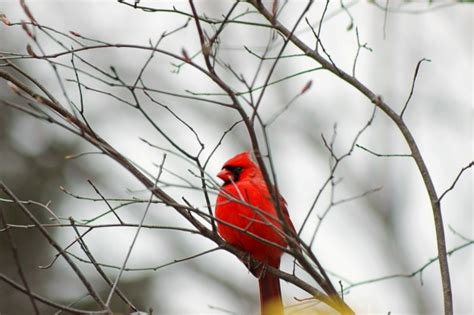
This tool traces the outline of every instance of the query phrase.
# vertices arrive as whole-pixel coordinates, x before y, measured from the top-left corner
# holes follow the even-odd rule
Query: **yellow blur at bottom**
[[[265,305],[263,305],[261,311],[261,315],[282,315],[284,314],[282,305],[280,300],[279,299],[275,299],[265,303]]]
[[[283,309],[285,309],[283,314],[289,315],[331,315],[342,314],[336,310],[337,308],[342,309],[345,307],[342,305],[338,305],[334,308],[313,298],[308,299],[300,300],[300,302],[292,305],[288,305]],[[278,315],[282,314],[277,312],[273,309],[274,313],[262,313],[262,315]],[[349,309],[348,312],[343,314],[355,314]]]

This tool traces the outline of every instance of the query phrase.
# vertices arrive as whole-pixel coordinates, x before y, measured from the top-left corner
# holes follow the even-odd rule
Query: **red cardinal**
[[[224,181],[222,189],[217,198],[215,214],[218,220],[218,233],[230,244],[249,253],[254,258],[266,265],[279,268],[280,259],[287,244],[283,235],[283,224],[279,221],[277,211],[273,205],[270,194],[259,167],[251,160],[249,152],[243,152],[227,161],[217,176]],[[283,308],[279,278],[272,274],[264,271],[264,267],[250,270],[259,280],[261,315],[278,315],[283,314]],[[279,202],[288,228],[294,232],[294,228],[289,217],[285,200],[279,195]],[[253,234],[260,238],[278,245],[282,248],[263,242],[248,234]]]

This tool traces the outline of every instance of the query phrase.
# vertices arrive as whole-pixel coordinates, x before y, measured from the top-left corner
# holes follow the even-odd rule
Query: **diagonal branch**
[[[0,77],[12,83],[20,90],[28,95],[44,108],[49,109],[64,120],[65,124],[61,124],[56,121],[50,121],[59,125],[69,131],[76,134],[114,160],[118,163],[139,181],[156,197],[163,203],[173,208],[190,223],[196,228],[196,232],[205,237],[213,241],[223,249],[233,254],[237,257],[243,257],[246,253],[226,243],[219,237],[217,233],[209,229],[196,218],[192,214],[192,210],[189,206],[177,202],[169,195],[152,181],[150,177],[103,139],[88,128],[88,126],[71,113],[60,104],[54,102],[38,94],[28,86],[18,80],[7,72],[0,71]],[[208,76],[228,94],[232,101],[232,107],[238,110],[246,126],[259,163],[262,169],[265,170],[256,135],[248,117],[238,101],[235,94],[229,86],[220,78],[216,75],[208,72],[193,63],[192,66],[198,68]],[[292,274],[286,273],[274,268],[268,268],[268,271],[283,279],[296,285],[311,294],[317,299],[336,309],[341,308],[341,305],[335,300],[331,294],[329,296]],[[317,280],[317,272],[309,262],[305,259],[304,264],[305,270],[309,270]],[[31,83],[37,85],[36,79],[30,78]],[[266,181],[270,182],[268,174],[265,171],[266,177]],[[251,262],[255,264],[260,263],[252,258]],[[102,48],[111,47],[103,44]],[[200,216],[203,212],[198,211]]]
[[[124,260],[121,268],[113,284],[107,299],[106,301],[106,305],[109,305],[114,293],[117,289],[118,284],[125,268],[134,246],[144,223],[146,217],[148,213],[154,195],[152,188],[149,200],[147,204],[144,212],[133,239],[131,244],[127,252],[126,256]],[[154,188],[156,187],[163,170],[163,168],[166,158],[166,153],[163,157],[161,165],[153,187]]]
[[[438,200],[438,202],[439,204],[444,197],[444,196],[453,189],[464,172],[465,171],[472,167],[474,165],[474,161],[471,161],[468,165],[462,168],[456,177],[451,186],[444,191],[440,196]]]
[[[108,311],[90,311],[82,310],[74,308],[54,302],[48,299],[33,292],[28,291],[27,289],[5,275],[0,272],[0,279],[16,289],[28,295],[38,301],[44,304],[48,305],[57,309],[65,311],[72,314],[86,314],[90,315],[95,314],[106,314]]]
[[[0,206],[0,221],[5,229],[7,237],[8,243],[9,243],[13,258],[14,258],[18,273],[23,283],[24,287],[32,305],[35,314],[39,315],[40,313],[38,307],[34,298],[22,267],[17,247],[15,242],[9,230],[6,229],[7,225],[6,219],[4,213],[4,209]]]
[[[431,62],[431,60],[429,59],[424,58],[420,60],[419,60],[416,66],[416,67],[409,95],[403,108],[400,114],[400,118],[402,118],[409,103],[412,97],[414,90],[415,84],[419,70],[420,66],[423,61]]]
[[[327,60],[319,53],[308,46],[298,37],[273,17],[272,13],[263,6],[261,1],[255,0],[248,0],[267,20],[271,25],[285,37],[290,38],[291,42],[308,56],[320,64],[325,69],[331,72],[358,90],[387,115],[391,119],[401,132],[409,148],[422,178],[429,197],[434,219],[441,278],[442,279],[444,307],[445,315],[453,314],[453,304],[451,284],[447,255],[445,235],[442,214],[436,191],[430,174],[416,142],[410,130],[401,117],[379,96],[357,79],[344,71],[331,62]]]
[[[75,221],[71,216],[69,219],[71,225],[76,233],[77,239],[82,249],[89,259],[91,264],[92,264],[100,275],[109,286],[112,286],[112,282],[102,269],[100,265],[90,251],[83,238],[83,235],[80,234]],[[138,311],[138,310],[133,304],[122,292],[119,288],[116,288],[116,291],[119,297],[133,310]]]
[[[82,272],[66,253],[64,251],[58,243],[54,240],[46,229],[42,225],[38,220],[20,201],[13,193],[4,183],[0,181],[0,189],[13,200],[28,218],[36,225],[39,230],[52,246],[57,250],[70,266],[74,271],[88,291],[91,296],[100,306],[104,310],[110,311],[93,287]]]

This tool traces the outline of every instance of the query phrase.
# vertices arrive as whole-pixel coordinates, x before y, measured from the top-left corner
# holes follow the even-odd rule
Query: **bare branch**
[[[228,134],[242,122],[247,135],[244,141],[250,142],[278,215],[275,219],[283,225],[283,231],[277,231],[290,245],[286,248],[251,233],[246,228],[231,227],[259,241],[278,248],[294,257],[292,274],[269,268],[269,272],[296,285],[341,313],[350,314],[354,311],[343,301],[347,290],[341,281],[337,290],[316,256],[312,247],[316,234],[328,213],[338,205],[363,197],[380,189],[376,188],[341,199],[335,198],[343,178],[338,174],[342,162],[358,148],[378,157],[410,157],[415,162],[428,194],[435,222],[438,259],[429,262],[439,261],[446,315],[452,314],[452,298],[443,222],[440,204],[443,197],[454,188],[464,171],[471,167],[473,162],[461,170],[450,187],[439,198],[415,139],[402,118],[414,93],[416,79],[423,59],[417,63],[409,95],[400,114],[356,78],[356,67],[361,49],[371,49],[360,42],[359,31],[356,26],[357,51],[351,69],[345,70],[335,63],[321,39],[323,23],[340,13],[346,13],[350,20],[348,31],[354,27],[355,21],[348,7],[358,3],[341,0],[334,11],[327,0],[318,19],[313,21],[312,0],[303,3],[304,11],[289,12],[289,2],[274,1],[269,4],[259,0],[231,1],[217,18],[209,17],[200,2],[189,0],[189,11],[182,11],[170,5],[168,9],[140,5],[140,0],[120,1],[124,5],[148,13],[163,14],[183,18],[176,29],[162,33],[145,45],[113,43],[85,36],[73,31],[65,33],[39,23],[22,0],[22,6],[28,20],[13,24],[0,13],[0,22],[23,32],[29,43],[24,53],[0,51],[0,68],[0,77],[21,100],[18,104],[2,99],[0,103],[25,113],[35,119],[50,123],[78,136],[99,150],[66,156],[70,160],[89,154],[99,154],[111,158],[143,185],[125,190],[131,197],[107,198],[91,183],[99,198],[66,193],[79,200],[105,202],[107,207],[79,221],[57,217],[49,205],[39,205],[56,219],[55,223],[5,224],[0,231],[6,233],[28,229],[39,230],[48,241],[47,232],[57,228],[75,232],[77,237],[60,248],[47,268],[63,257],[93,265],[111,288],[106,302],[95,301],[110,313],[108,306],[115,292],[126,303],[131,305],[127,297],[118,288],[123,272],[138,270],[154,270],[203,255],[221,248],[240,258],[245,257],[246,253],[224,242],[217,233],[216,223],[227,224],[214,218],[212,197],[221,189],[206,168]],[[336,127],[331,139],[322,136],[322,142],[328,151],[329,173],[320,186],[312,189],[315,196],[298,233],[289,230],[287,222],[283,220],[272,150],[274,122],[290,108],[311,85],[310,81],[281,104],[268,109],[273,104],[262,106],[271,86],[318,70],[326,70],[361,92],[375,106],[370,119],[358,131],[350,145],[341,152],[335,150]],[[190,166],[186,175],[169,167],[152,162],[150,166],[159,168],[159,176],[122,154],[91,128],[84,114],[89,94],[99,93],[126,110],[132,109],[158,133],[158,139],[140,139],[162,153],[170,153]],[[152,268],[128,268],[127,263],[142,229],[167,230],[199,235],[217,245],[211,249]],[[109,227],[134,228],[135,235],[123,261],[114,266],[98,262],[86,245],[85,236],[94,230]],[[409,148],[409,154],[380,154],[358,144],[360,137],[373,121],[376,109],[380,109],[399,129]],[[185,100],[187,104],[213,106],[229,117],[231,126],[225,126],[216,145],[208,143],[208,134],[201,135],[202,129],[187,119],[169,99]],[[155,56],[171,64],[173,75],[183,75],[185,70],[195,73],[212,85],[207,92],[180,85],[177,92],[155,81],[146,79]],[[105,50],[128,51],[145,57],[143,61],[136,59],[136,72],[130,77],[127,67],[101,66],[85,59],[92,54],[101,54]],[[57,100],[41,79],[33,77],[11,62],[24,59],[32,63],[47,63],[64,105]],[[226,37],[240,25],[266,32],[269,37],[252,48],[227,44]],[[189,227],[144,224],[151,204],[172,208]],[[185,42],[185,46],[171,49],[165,45],[164,38],[188,27],[193,19],[199,48]],[[138,223],[126,223],[116,214],[131,205],[144,205],[145,211]],[[163,111],[172,116],[171,122],[191,136],[192,150],[181,136],[176,137],[155,113]],[[317,67],[292,70],[272,78],[285,62],[300,61],[301,57],[318,62]],[[244,70],[221,53],[225,50],[251,55],[253,69]],[[385,37],[388,13],[404,10],[410,4],[390,5],[388,0],[385,6],[374,3],[385,12],[383,31]],[[315,219],[316,226],[307,244],[300,236],[309,219]],[[246,218],[251,222],[270,224],[260,208],[238,201],[257,213],[258,218]],[[298,35],[312,30],[316,42],[311,48]],[[114,224],[92,224],[112,212],[119,222]],[[317,289],[296,274],[300,270],[315,281],[322,290]],[[115,280],[111,281],[103,271],[103,267],[118,269]],[[0,197],[0,202],[12,202],[27,209],[29,202]],[[87,257],[73,254],[70,249],[78,243]],[[40,298],[30,291],[26,282],[22,279],[32,303]],[[169,192],[192,192],[193,196],[180,195],[176,201]],[[329,202],[319,207],[322,193],[328,193]],[[259,262],[246,258],[246,265],[251,268]],[[286,20],[291,12],[291,24],[288,29],[282,22]],[[159,180],[163,172],[170,174],[171,179]],[[72,90],[78,97],[74,102],[68,97]],[[195,192],[199,193],[199,201],[194,201]],[[304,18],[308,27],[299,25]],[[68,55],[71,62],[61,63]],[[71,78],[62,78],[66,72]],[[21,76],[22,82],[14,76]]]
[[[356,147],[361,149],[377,157],[412,157],[412,155],[410,154],[383,154],[375,152],[361,145],[357,144],[356,143]]]
[[[352,70],[352,76],[355,77],[356,75],[356,67],[360,52],[362,48],[363,48],[371,52],[372,52],[372,50],[371,48],[367,46],[367,43],[361,44],[360,41],[358,27],[356,27],[355,30],[356,34],[356,38],[358,47],[357,46],[356,56],[355,54]],[[341,0],[341,2],[342,4],[342,0]]]
[[[471,161],[468,165],[462,168],[449,188],[446,189],[440,196],[438,200],[438,203],[442,202],[441,201],[447,193],[454,189],[455,186],[462,175],[463,173],[474,165],[474,161]]]
[[[108,201],[109,200],[105,198],[98,189],[93,183],[91,180],[87,180],[88,183],[92,186],[95,191],[101,198],[106,204],[111,212],[112,212],[117,219],[122,225],[123,223],[123,222],[113,208]]]
[[[6,232],[7,238],[8,243],[12,253],[18,273],[23,283],[24,287],[32,305],[35,314],[40,314],[38,307],[35,300],[33,296],[25,274],[22,267],[21,261],[19,255],[17,246],[11,234],[7,228],[6,230],[7,224],[6,219],[4,215],[4,211],[3,207],[0,207],[0,221]]]
[[[54,302],[48,299],[33,292],[29,293],[27,289],[8,277],[2,273],[0,273],[0,279],[16,289],[28,295],[38,301],[55,308],[61,310],[68,312],[72,314],[106,314],[109,312],[105,310],[103,311],[90,311],[77,309],[64,305]]]
[[[100,275],[105,281],[108,285],[112,287],[112,282],[105,273],[97,262],[94,257],[90,251],[83,238],[84,235],[80,234],[73,218],[71,216],[69,219],[72,226],[75,232],[77,237],[77,241],[78,241],[82,249],[89,259],[92,264]],[[123,293],[119,288],[116,288],[117,295],[132,309],[137,312],[138,310],[133,304]]]
[[[434,219],[441,277],[442,281],[443,289],[444,310],[446,315],[453,314],[453,301],[450,276],[446,250],[446,244],[442,214],[435,188],[430,174],[416,142],[410,130],[401,117],[387,104],[384,101],[361,82],[334,65],[331,60],[327,60],[320,54],[309,47],[300,39],[278,21],[274,19],[271,13],[257,0],[249,0],[252,4],[267,20],[272,26],[287,38],[290,38],[291,42],[305,53],[309,57],[316,61],[327,70],[331,72],[358,90],[387,115],[391,119],[401,132],[409,147],[420,174],[423,179],[425,187],[428,193],[432,209]]]
[[[112,297],[116,290],[121,277],[132,251],[142,227],[149,209],[154,195],[153,192],[157,184],[162,173],[162,167],[161,167],[155,181],[154,185],[151,189],[152,193],[150,195],[149,201],[146,207],[143,215],[139,224],[136,232],[132,241],[122,265],[121,269],[116,277],[106,301],[106,306],[110,305]],[[166,153],[162,158],[161,166],[163,166],[165,162],[166,158]]]
[[[67,262],[74,271],[95,301],[100,305],[103,310],[110,312],[108,308],[104,303],[90,283],[73,261],[64,252],[64,251],[56,241],[52,238],[48,232],[37,219],[33,215],[20,201],[10,190],[4,183],[0,181],[0,189],[12,199],[29,219],[35,224],[41,233],[48,241],[61,255]]]
[[[422,283],[422,274],[424,270],[432,264],[438,261],[440,257],[435,257],[437,258],[432,258],[426,263],[416,270],[410,273],[406,274],[394,274],[367,280],[355,283],[351,283],[346,287],[344,289],[346,292],[351,289],[355,287],[361,286],[367,284],[383,281],[396,278],[412,278],[419,274],[420,278],[420,282]],[[474,240],[470,240],[448,251],[447,254],[449,256],[458,251],[474,244]]]
[[[420,60],[419,60],[416,66],[414,75],[409,95],[403,108],[400,114],[400,118],[403,118],[404,113],[410,101],[413,94],[416,80],[419,70],[420,66],[423,61],[431,62],[431,60],[429,59],[424,58]]]

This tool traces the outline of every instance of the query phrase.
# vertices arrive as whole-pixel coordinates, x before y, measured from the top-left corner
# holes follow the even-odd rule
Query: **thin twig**
[[[21,292],[27,294],[32,297],[36,300],[42,303],[50,306],[57,309],[65,311],[72,314],[81,314],[85,315],[98,314],[106,314],[109,312],[105,310],[101,311],[92,311],[76,309],[71,307],[54,302],[48,299],[33,292],[29,292],[27,289],[8,277],[2,273],[0,273],[0,279],[16,289]]]
[[[110,204],[108,200],[108,199],[105,198],[99,190],[93,183],[91,180],[87,180],[88,183],[92,186],[95,191],[101,198],[106,204],[111,212],[112,212],[119,222],[122,224],[124,223],[115,211],[113,207]]]
[[[361,149],[377,157],[412,157],[412,155],[410,154],[384,154],[375,152],[361,145],[357,144],[356,143],[356,147]]]
[[[95,268],[100,275],[105,281],[109,286],[112,286],[112,282],[102,269],[89,249],[84,240],[83,235],[80,234],[74,219],[71,216],[69,219],[72,226],[75,232],[77,237],[77,241],[78,241],[82,249],[89,259],[91,263]],[[117,286],[116,290],[117,294],[127,305],[135,311],[139,311],[133,304]]]
[[[462,175],[464,171],[468,170],[470,168],[474,165],[474,161],[471,161],[468,165],[462,168],[449,188],[446,189],[440,196],[438,200],[438,202],[439,204],[444,197],[444,196],[453,189]]]
[[[442,212],[438,201],[438,197],[430,174],[416,142],[410,130],[402,119],[388,104],[383,101],[381,97],[373,92],[360,81],[339,68],[330,60],[326,60],[323,56],[309,47],[300,39],[278,21],[274,19],[271,13],[258,0],[249,0],[252,4],[267,20],[270,24],[284,36],[291,39],[291,42],[300,49],[309,57],[316,61],[327,70],[331,72],[358,90],[387,115],[391,119],[401,132],[410,149],[413,158],[421,175],[430,200],[432,210],[435,223],[435,228],[440,270],[443,290],[443,298],[445,315],[453,314],[453,301],[450,276],[446,250],[446,242]]]
[[[35,300],[33,296],[25,274],[23,270],[17,247],[15,242],[9,230],[6,230],[7,240],[13,256],[18,273],[23,283],[26,293],[29,298],[33,308],[34,313],[38,315],[40,314],[38,307]],[[2,226],[6,228],[7,224],[5,216],[3,207],[0,207],[0,221]]]
[[[355,287],[361,286],[367,284],[378,282],[390,279],[399,278],[412,278],[417,275],[420,275],[420,280],[424,270],[428,267],[435,262],[439,260],[439,257],[435,257],[430,259],[418,269],[410,273],[406,274],[394,274],[376,278],[362,281],[361,282],[351,283],[343,289],[347,291]],[[446,255],[450,256],[454,253],[462,249],[474,244],[474,240],[470,240],[448,251]]]
[[[431,60],[429,59],[424,58],[420,60],[419,60],[416,66],[414,75],[409,95],[403,108],[400,114],[400,118],[403,118],[403,116],[408,105],[412,97],[414,90],[416,80],[419,70],[420,66],[423,61],[431,62]]]
[[[144,213],[138,226],[135,234],[122,265],[122,266],[112,286],[105,304],[109,306],[114,293],[115,292],[119,282],[127,263],[137,239],[142,227],[151,204],[154,194],[153,192],[157,184],[162,173],[162,167],[161,167],[157,176],[155,180],[154,186],[151,188],[151,192],[150,196],[149,201],[145,209]],[[161,165],[163,166],[165,162],[166,158],[166,154],[164,154]]]
[[[388,19],[388,11],[389,1],[391,0],[386,0],[385,6],[384,9],[384,14],[383,31],[383,38],[385,41],[386,37],[386,31]]]
[[[328,0],[326,0],[326,2],[320,19],[318,27],[317,34],[315,37],[317,38],[315,45],[315,51],[318,51],[319,45],[319,40],[322,28],[322,24],[324,20],[330,1]],[[308,23],[309,26],[312,26],[310,25],[312,24]]]
[[[361,44],[360,41],[358,27],[355,28],[355,29],[357,44],[358,45],[352,68],[352,76],[355,77],[356,77],[356,67],[360,52],[362,48],[369,50],[371,52],[372,52],[372,48],[368,47],[367,44],[368,43]],[[342,0],[341,0],[341,4],[342,2]]]
[[[61,255],[66,261],[74,271],[74,272],[80,279],[92,297],[102,309],[107,310],[105,311],[110,312],[109,308],[105,305],[101,298],[81,271],[77,266],[64,251],[58,243],[54,240],[46,229],[42,225],[33,215],[20,201],[13,193],[4,183],[0,181],[0,189],[12,199],[18,206],[37,227],[41,233],[48,241]]]

